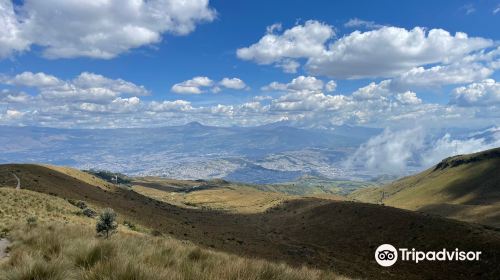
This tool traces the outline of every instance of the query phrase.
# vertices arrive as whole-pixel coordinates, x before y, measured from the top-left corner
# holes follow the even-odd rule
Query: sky
[[[301,127],[330,128],[339,125],[351,125],[400,129],[423,125],[427,127],[458,127],[481,129],[498,125],[500,118],[500,4],[499,0],[481,1],[248,1],[103,0],[85,1],[70,0],[20,1],[0,0],[0,125],[19,125],[78,128],[146,127],[176,125],[197,121],[208,125],[231,126],[252,126],[282,121]]]

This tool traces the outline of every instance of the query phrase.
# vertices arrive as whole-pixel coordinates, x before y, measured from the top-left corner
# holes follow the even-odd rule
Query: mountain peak
[[[184,126],[195,127],[204,127],[204,125],[197,121],[193,121],[188,123]]]

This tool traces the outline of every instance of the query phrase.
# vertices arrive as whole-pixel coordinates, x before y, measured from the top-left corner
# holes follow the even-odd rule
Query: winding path
[[[16,181],[17,179],[17,184],[16,189],[21,189],[21,182],[19,177],[14,173],[11,174],[15,177]]]

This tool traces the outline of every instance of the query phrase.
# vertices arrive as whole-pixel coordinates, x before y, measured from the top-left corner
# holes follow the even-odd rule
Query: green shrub
[[[98,214],[95,211],[89,208],[85,208],[84,210],[83,208],[82,214],[88,217],[92,218],[96,216]]]
[[[117,215],[114,211],[114,210],[110,208],[107,208],[103,210],[103,211],[100,215],[98,221],[96,225],[96,232],[100,235],[104,236],[107,238],[112,234],[114,233],[118,226],[117,222],[116,224],[116,219]]]

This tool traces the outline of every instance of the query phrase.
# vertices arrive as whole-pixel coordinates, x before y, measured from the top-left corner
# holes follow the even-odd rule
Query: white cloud
[[[384,27],[384,25],[378,24],[373,21],[368,21],[357,18],[353,18],[344,24],[345,27],[352,28],[356,28],[361,27],[369,29],[376,29]]]
[[[271,106],[272,110],[285,111],[316,111],[320,110],[333,111],[338,110],[346,106],[351,102],[349,98],[343,95],[325,95],[324,93],[317,91],[299,91],[295,92],[291,92],[272,101]]]
[[[151,102],[150,107],[151,110],[156,112],[175,111],[182,111],[186,112],[192,110],[193,108],[191,104],[191,102],[183,100],[177,100],[173,101],[167,101],[159,102],[155,101]]]
[[[246,89],[248,88],[244,81],[238,78],[223,78],[219,83],[219,85],[224,87],[226,88],[239,90]]]
[[[325,85],[325,89],[327,92],[331,92],[335,91],[336,87],[337,87],[337,83],[335,81],[332,80],[328,81]]]
[[[5,58],[11,55],[15,52],[19,52],[27,50],[29,47],[29,41],[23,38],[21,32],[19,23],[14,12],[13,6],[11,0],[0,0],[0,59]]]
[[[143,86],[139,86],[127,81],[120,79],[111,79],[97,74],[86,72],[82,72],[77,78],[73,80],[73,84],[82,88],[86,88],[103,87],[108,88],[116,92],[138,95],[148,95],[149,93]]]
[[[276,23],[266,27],[266,30],[268,34],[274,33],[276,31],[281,31],[282,29],[282,24],[280,23]]]
[[[348,166],[360,167],[379,174],[382,172],[388,174],[403,175],[408,171],[408,167],[415,169],[424,169],[436,164],[443,159],[455,155],[473,153],[500,146],[500,128],[495,127],[468,135],[452,137],[452,135],[448,133],[433,135],[430,130],[423,127],[418,127],[411,129],[403,129],[395,131],[387,129],[382,133],[369,139],[366,143],[362,144],[352,156],[346,160],[345,164]]]
[[[24,114],[25,113],[15,110],[6,110],[6,112],[4,116],[7,120],[17,119],[21,118]]]
[[[283,91],[287,90],[287,85],[285,84],[274,81],[269,84],[265,86],[261,87],[261,90],[266,91]]]
[[[407,92],[395,94],[397,95],[394,97],[401,103],[407,105],[417,105],[422,103],[422,101],[421,99],[417,97],[416,93],[411,91],[405,91]]]
[[[299,76],[295,78],[289,83],[285,84],[277,82],[272,82],[266,86],[262,87],[262,90],[267,91],[282,91],[286,90],[293,91],[319,91],[323,89],[324,83],[320,80],[315,77],[309,76]]]
[[[203,76],[198,76],[189,80],[173,85],[171,89],[173,92],[181,94],[201,94],[204,92],[202,88],[211,87],[214,83],[212,80],[207,77]]]
[[[411,30],[394,27],[385,27],[367,32],[356,31],[334,42],[320,55],[311,57],[306,65],[312,73],[334,77],[347,78],[382,77],[388,77],[403,73],[414,67],[434,63],[449,63],[459,59],[472,52],[486,48],[494,43],[490,40],[475,37],[469,38],[466,33],[457,32],[454,36],[442,29],[432,29],[427,32],[424,28],[416,27]]]
[[[120,79],[112,79],[92,73],[84,72],[74,79],[66,81],[45,73],[39,72],[40,73],[24,72],[13,77],[3,76],[0,82],[11,86],[29,87],[36,88],[39,92],[39,98],[56,102],[78,101],[82,102],[99,103],[109,103],[118,97],[123,94],[136,95],[146,95],[150,93],[142,86]],[[20,101],[29,97],[27,96],[19,96],[16,98]],[[13,95],[10,99],[16,99]]]
[[[289,73],[291,74],[296,73],[299,67],[300,67],[300,63],[295,60],[291,59],[284,59],[281,61],[276,63],[276,67],[282,68],[282,69],[285,73]]]
[[[487,106],[496,105],[500,104],[500,83],[492,79],[486,79],[480,82],[469,84],[469,85],[456,88],[453,92],[452,98],[451,102],[460,106]]]
[[[299,76],[287,83],[271,83],[268,87],[278,91],[266,96],[249,97],[239,102],[222,104],[206,103],[195,104],[185,100],[166,101],[168,100],[142,101],[137,95],[145,88],[127,81],[105,77],[97,74],[84,73],[72,79],[66,80],[43,73],[29,74],[14,76],[2,76],[0,84],[0,113],[8,109],[26,113],[15,121],[0,120],[0,124],[19,124],[64,127],[106,127],[155,126],[184,123],[191,120],[202,120],[206,123],[214,125],[257,125],[285,119],[297,126],[320,128],[329,128],[333,125],[364,125],[376,127],[408,127],[416,123],[437,127],[480,127],[497,124],[500,117],[498,105],[491,104],[480,109],[472,105],[468,107],[427,103],[421,100],[414,91],[403,90],[397,91],[393,89],[391,79],[369,84],[350,94],[327,94],[327,84],[314,76]],[[200,77],[184,83],[185,87],[195,87],[208,92],[217,88],[225,88],[207,77]],[[28,95],[16,87],[25,87],[31,85]],[[16,81],[20,85],[14,85],[11,81]]]
[[[492,134],[492,138],[491,142],[484,138],[474,138],[474,137],[463,139],[453,139],[451,135],[448,133],[434,142],[422,156],[422,164],[426,167],[436,164],[444,158],[454,155],[473,153],[493,148],[500,147],[500,130],[497,128]]]
[[[301,91],[305,90],[316,91],[322,90],[323,86],[323,81],[311,76],[298,76],[300,77],[294,78],[288,85],[287,83],[287,88],[290,90],[297,91]]]
[[[216,15],[215,11],[208,6],[208,0],[179,1],[175,0],[152,0],[148,1],[138,0],[83,1],[73,0],[26,0],[15,9],[19,10],[16,14],[10,1],[0,0],[0,22],[2,26],[0,33],[0,57],[6,57],[14,51],[21,51],[27,49],[30,44],[41,46],[45,57],[56,58],[88,57],[109,59],[134,48],[160,42],[164,33],[184,35],[193,31],[199,22],[212,21]]]
[[[241,59],[254,61],[260,64],[265,64],[278,63],[286,70],[290,72],[295,72],[298,66],[296,61],[290,59],[304,58],[319,55],[323,52],[325,43],[335,35],[333,27],[318,21],[309,20],[303,25],[298,25],[290,29],[286,30],[281,34],[268,33],[256,43],[246,48],[241,48],[237,50],[237,56]]]
[[[273,98],[272,96],[266,95],[262,95],[260,96],[256,96],[253,98],[255,101],[259,101],[272,100]]]
[[[429,68],[419,67],[414,68],[403,74],[393,80],[393,85],[397,87],[406,87],[404,88],[413,87],[438,87],[443,85],[447,85],[468,83],[484,79],[490,76],[494,71],[493,69],[478,63],[473,63],[471,64],[460,64],[442,65],[434,66]]]
[[[416,68],[433,64],[451,64],[475,52],[483,50],[494,45],[492,40],[476,37],[469,37],[466,33],[458,32],[453,35],[442,29],[433,29],[429,30],[419,27],[408,30],[403,28],[383,26],[377,29],[364,32],[355,31],[336,40],[332,41],[335,34],[333,27],[317,21],[308,21],[303,25],[298,25],[286,30],[282,34],[268,33],[261,38],[257,43],[245,48],[238,49],[237,54],[240,59],[253,61],[259,64],[273,64],[284,69],[284,71],[294,73],[300,67],[299,59],[306,59],[306,70],[312,74],[340,78],[359,78],[394,77]],[[362,20],[353,21],[348,25],[362,24]],[[431,72],[440,69],[435,67]]]
[[[181,94],[201,94],[207,92],[203,88],[209,89],[213,93],[220,93],[223,89],[244,90],[248,90],[249,88],[244,81],[236,77],[230,78],[225,77],[220,81],[216,83],[208,77],[200,76],[191,79],[174,85],[171,89],[173,92]]]
[[[368,85],[360,88],[354,92],[353,92],[352,96],[356,99],[361,100],[386,99],[388,96],[392,94],[391,87],[390,89],[391,81],[392,80],[385,80],[378,83],[372,82]]]
[[[8,84],[19,86],[34,87],[50,87],[54,86],[61,85],[63,82],[54,76],[45,74],[41,72],[37,73],[28,72],[24,72],[17,75],[12,78],[5,77],[3,81]]]
[[[361,145],[351,158],[348,159],[347,164],[389,174],[400,174],[405,171],[409,162],[413,160],[415,155],[415,151],[422,149],[424,145],[424,133],[421,127],[412,129],[404,130],[394,132],[387,128],[384,132],[368,140],[365,144]]]

